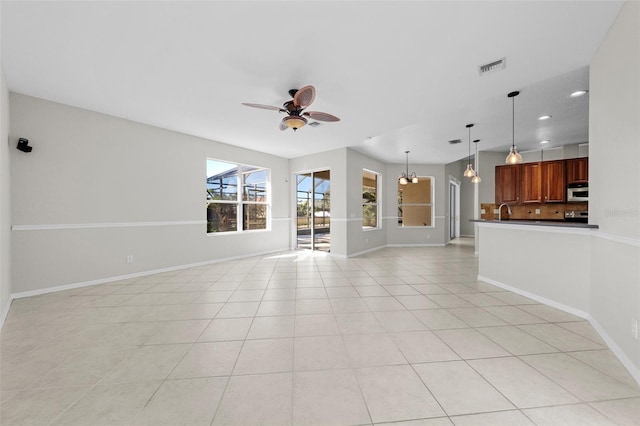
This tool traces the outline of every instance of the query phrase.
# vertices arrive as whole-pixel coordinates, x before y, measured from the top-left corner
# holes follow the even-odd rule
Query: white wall
[[[526,293],[588,318],[635,379],[640,383],[640,341],[631,334],[632,320],[640,321],[640,186],[640,143],[640,25],[640,2],[626,2],[593,59],[590,71],[589,164],[590,186],[590,223],[600,225],[595,231],[557,233],[534,227],[526,231],[523,226],[489,223],[480,225],[480,252],[479,273],[485,281],[505,284],[517,291]]]
[[[448,175],[445,179],[445,165],[418,165],[410,167],[410,172],[415,171],[418,176],[433,176],[435,180],[434,194],[435,212],[434,227],[422,228],[401,228],[397,222],[397,179],[401,172],[405,170],[406,165],[386,164],[350,149],[345,148],[297,158],[290,160],[291,180],[291,200],[294,207],[295,174],[308,171],[329,169],[331,173],[331,254],[339,256],[351,256],[388,245],[445,245],[447,233],[445,214],[447,208],[445,194],[448,190]],[[362,172],[363,168],[381,173],[382,229],[378,230],[362,230]],[[295,246],[295,235],[292,235],[292,246]],[[293,232],[293,222],[291,226]]]
[[[331,246],[331,253],[338,256],[348,256],[346,239],[347,231],[347,190],[345,185],[347,169],[347,148],[339,149],[289,160],[289,179],[291,183],[288,188],[288,195],[291,207],[290,217],[295,218],[296,173],[324,170],[330,170],[330,176],[331,184],[330,189],[331,203],[330,210],[331,220],[330,224]],[[291,247],[295,247],[295,223],[291,220],[290,227],[292,234]]]
[[[13,293],[27,292],[196,263],[289,248],[290,219],[289,212],[288,160],[281,158],[18,94],[11,94],[11,138],[27,137],[34,148],[29,155],[11,149],[12,214],[14,229],[12,233],[12,261]],[[271,168],[272,230],[230,235],[206,235],[205,185],[207,157]],[[126,264],[127,255],[134,255],[134,263]]]
[[[416,171],[417,176],[431,176],[435,179],[434,183],[434,201],[435,207],[433,227],[404,227],[398,226],[397,217],[397,186],[398,178],[402,172],[406,170],[406,164],[386,164],[386,175],[383,179],[385,189],[384,191],[385,199],[384,203],[387,214],[385,222],[387,245],[445,245],[446,224],[445,215],[447,207],[445,200],[445,190],[448,191],[448,176],[445,178],[445,165],[413,165],[409,163],[409,173]]]
[[[532,162],[557,160],[584,157],[589,157],[589,146],[588,142],[577,144],[570,144],[558,147],[545,148],[544,145],[540,145],[542,150],[526,151],[520,151],[523,158],[523,163]],[[506,157],[506,152],[504,156]]]
[[[385,200],[388,195],[385,191],[385,164],[355,151],[347,149],[347,168],[346,172],[347,182],[347,194],[346,202],[348,215],[347,228],[347,251],[350,256],[386,245],[386,235],[384,227],[392,226],[392,221],[384,220],[387,215],[387,210],[385,206]],[[379,220],[383,226],[378,229],[371,229],[363,230],[362,225],[362,172],[364,168],[379,173],[381,181],[378,202],[381,206]]]
[[[495,203],[495,166],[505,164],[505,160],[507,153],[483,151],[478,154],[478,159],[480,163],[480,175],[482,180],[478,185],[479,196],[478,205],[482,203]]]
[[[590,255],[591,230],[540,226],[482,223],[479,226],[479,276],[485,281],[504,286],[510,286],[518,292],[524,292],[540,297],[545,303],[554,302],[586,318],[589,308],[590,292],[590,272],[587,266]]]
[[[460,202],[458,219],[460,222],[460,235],[469,235],[462,232],[464,225],[471,225],[467,217],[469,213],[468,211],[464,211],[462,207],[467,208],[467,201],[462,198],[468,191],[463,192],[463,185],[471,185],[468,178],[464,178],[463,174],[467,163],[466,161],[457,161],[445,165],[445,170],[444,170],[446,182],[443,189],[445,198],[445,207],[444,211],[445,215],[444,223],[445,227],[444,232],[445,232],[444,239],[447,244],[450,240],[450,223],[452,213],[455,217],[455,212],[450,212],[450,190],[449,188],[452,177],[456,181],[460,183],[459,188],[459,194]],[[472,216],[472,204],[471,207],[471,214]]]
[[[640,370],[640,342],[632,337],[630,332],[632,318],[640,321],[640,185],[640,117],[640,3],[629,1],[624,4],[617,18],[593,59],[590,71],[590,115],[589,119],[590,149],[589,173],[590,177],[590,222],[600,225],[599,236],[592,241],[591,274],[592,295],[590,313],[604,331],[628,358],[634,363],[636,370]]]
[[[9,93],[2,68],[0,66],[0,326],[1,326],[8,311],[10,303],[10,296],[12,292],[11,273],[11,196],[10,171],[10,154],[11,142],[8,137],[9,131],[10,112],[9,103]]]
[[[460,197],[460,203],[461,219],[460,232],[461,236],[474,236],[475,226],[470,220],[474,218],[474,188],[476,184],[472,183],[470,178],[461,177]],[[462,174],[466,169],[467,161],[460,161],[462,168]],[[484,182],[484,176],[481,176]]]

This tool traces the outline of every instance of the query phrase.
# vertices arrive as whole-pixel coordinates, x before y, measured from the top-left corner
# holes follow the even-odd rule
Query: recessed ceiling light
[[[550,140],[544,140],[540,141],[540,144],[546,144],[550,142]]]
[[[546,120],[551,118],[553,116],[549,115],[542,115],[544,116],[540,116],[539,119],[540,120]]]
[[[579,97],[584,95],[587,94],[588,91],[586,90],[579,90],[570,94],[570,97]]]

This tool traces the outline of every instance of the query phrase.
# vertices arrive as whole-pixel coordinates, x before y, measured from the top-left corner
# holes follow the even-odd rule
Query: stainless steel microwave
[[[589,199],[589,189],[587,183],[578,183],[574,184],[569,184],[567,187],[567,202],[587,202]]]

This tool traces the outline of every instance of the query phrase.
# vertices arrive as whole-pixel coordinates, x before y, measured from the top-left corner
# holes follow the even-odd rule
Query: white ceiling
[[[291,158],[342,147],[351,147],[386,162],[404,163],[404,150],[411,150],[410,163],[443,164],[467,156],[467,123],[475,123],[470,138],[481,139],[479,150],[508,150],[512,134],[510,90],[522,91],[516,99],[516,145],[522,150],[539,149],[541,139],[553,140],[544,148],[588,141],[588,97],[567,98],[573,90],[588,88],[588,65],[622,5],[619,1],[456,2],[452,1],[294,1],[228,1],[60,2],[2,1],[2,64],[10,90],[222,142]],[[309,84],[316,86],[316,100],[309,109],[338,115],[343,121],[281,132],[277,127],[282,116],[278,112],[244,107],[241,101],[279,106],[289,98],[287,90]],[[477,67],[505,56],[506,69],[480,77]],[[542,114],[553,114],[553,119],[543,122],[536,119]],[[453,146],[446,141],[461,138],[464,143]]]

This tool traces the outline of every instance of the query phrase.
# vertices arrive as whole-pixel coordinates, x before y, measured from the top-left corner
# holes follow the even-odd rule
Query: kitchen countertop
[[[598,229],[599,225],[575,222],[570,222],[546,220],[509,220],[509,219],[500,221],[496,220],[474,219],[470,219],[470,222],[503,225],[517,225],[540,226],[562,227],[571,228],[594,229]]]

